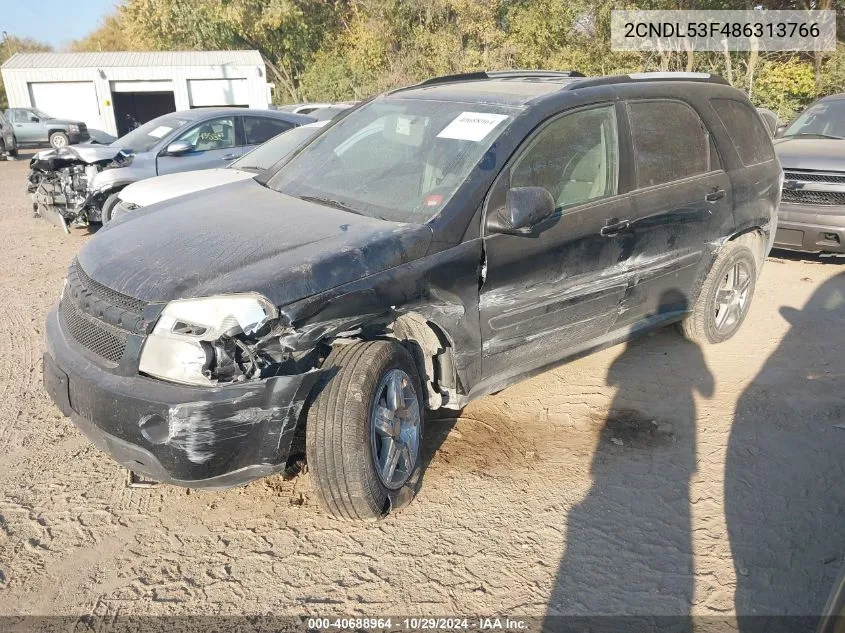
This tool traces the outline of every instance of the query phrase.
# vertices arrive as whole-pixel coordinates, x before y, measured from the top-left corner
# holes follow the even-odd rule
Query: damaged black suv
[[[191,487],[224,488],[277,472],[306,457],[314,490],[326,510],[343,518],[377,518],[410,501],[420,481],[420,448],[426,411],[457,408],[561,361],[676,321],[693,340],[717,344],[733,335],[746,316],[762,263],[772,243],[782,174],[767,133],[747,97],[720,78],[703,74],[648,74],[593,78],[552,71],[507,71],[441,77],[373,98],[334,122],[294,155],[259,176],[147,207],[107,225],[82,249],[70,269],[60,302],[47,319],[44,380],[51,397],[94,443],[128,468],[161,481]]]

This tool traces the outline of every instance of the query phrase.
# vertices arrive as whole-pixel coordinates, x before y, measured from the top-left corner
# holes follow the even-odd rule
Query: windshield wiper
[[[363,213],[352,208],[340,201],[325,197],[317,196],[297,196],[302,200],[316,203],[331,207],[359,215],[363,215]]]
[[[841,140],[845,139],[845,137],[826,134],[818,133],[797,133],[799,134],[790,135],[785,138],[804,137],[811,137],[829,139],[837,140]]]

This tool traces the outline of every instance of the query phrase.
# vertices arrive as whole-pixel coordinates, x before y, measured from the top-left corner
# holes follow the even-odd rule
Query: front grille
[[[71,282],[71,277],[75,274],[83,288],[100,299],[110,304],[135,313],[140,314],[142,310],[146,305],[146,302],[134,298],[111,289],[90,278],[84,271],[76,260],[71,266],[69,277],[69,282]]]
[[[784,189],[782,193],[782,202],[827,206],[845,205],[845,192],[833,192],[802,190]]]
[[[65,330],[71,337],[83,347],[106,360],[118,364],[123,357],[130,334],[143,334],[144,330],[142,312],[147,303],[113,290],[90,278],[75,260],[68,271],[67,284],[60,307]]]
[[[820,172],[807,172],[785,171],[784,175],[786,180],[795,180],[809,182],[818,182],[836,184],[841,184],[845,183],[845,174],[836,174]]]
[[[85,314],[74,304],[67,294],[61,301],[61,312],[66,330],[80,345],[105,359],[117,364],[123,356],[127,341],[127,334],[118,329],[108,325]]]

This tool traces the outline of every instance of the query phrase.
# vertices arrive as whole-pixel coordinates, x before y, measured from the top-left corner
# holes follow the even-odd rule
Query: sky
[[[0,32],[7,31],[9,35],[33,38],[51,45],[58,49],[68,45],[71,41],[85,36],[96,28],[102,18],[113,10],[120,0],[0,0]]]

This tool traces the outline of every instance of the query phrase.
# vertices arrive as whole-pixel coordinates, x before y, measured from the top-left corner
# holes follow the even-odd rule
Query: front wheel
[[[411,354],[397,342],[374,341],[335,346],[323,367],[328,377],[308,410],[306,425],[306,456],[314,490],[322,506],[335,517],[350,519],[380,519],[392,509],[407,504],[413,498],[421,470],[420,448],[423,428],[423,408],[421,383]]]
[[[55,132],[50,135],[49,140],[50,144],[53,148],[58,149],[69,146],[69,138],[66,133],[62,132]]]
[[[108,196],[104,202],[101,209],[101,223],[104,225],[112,219],[113,211],[116,206],[120,201],[119,193],[113,193]]]
[[[689,340],[699,343],[720,343],[732,337],[737,331],[747,315],[755,289],[757,274],[756,259],[753,252],[745,245],[737,242],[727,242],[719,253],[702,285],[699,295],[690,313],[680,324],[681,331]]]

